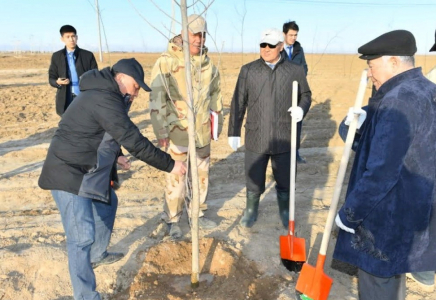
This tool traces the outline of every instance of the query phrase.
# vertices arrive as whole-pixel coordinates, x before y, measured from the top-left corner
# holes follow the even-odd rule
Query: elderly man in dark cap
[[[85,73],[80,80],[80,93],[65,112],[50,145],[39,181],[39,186],[43,189],[50,190],[59,210],[66,235],[69,269],[75,299],[100,300],[100,296],[96,289],[96,280],[93,268],[103,264],[109,264],[121,259],[124,255],[120,253],[108,253],[107,251],[115,219],[118,201],[110,181],[116,173],[116,162],[126,169],[131,166],[124,156],[120,159],[120,144],[135,157],[160,170],[180,175],[185,174],[186,167],[183,162],[175,162],[169,155],[155,147],[148,139],[143,136],[128,116],[128,109],[141,88],[147,91],[151,91],[144,81],[144,72],[142,67],[134,58],[120,60],[112,68],[108,67],[100,71],[92,70]]]
[[[359,48],[360,58],[367,60],[369,68],[368,74],[378,91],[369,101],[367,120],[362,128],[345,201],[336,218],[336,223],[340,229],[333,257],[359,267],[359,300],[377,299],[405,299],[405,272],[436,271],[436,220],[432,212],[436,205],[436,157],[434,153],[436,145],[436,86],[423,76],[421,68],[414,68],[414,55],[416,51],[415,37],[409,32],[404,30],[397,30],[382,35]]]

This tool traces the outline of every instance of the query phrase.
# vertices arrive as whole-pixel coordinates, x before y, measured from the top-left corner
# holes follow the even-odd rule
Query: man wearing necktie
[[[291,61],[303,67],[306,77],[308,72],[308,67],[306,62],[304,53],[303,49],[298,41],[296,41],[299,32],[299,28],[295,21],[291,21],[283,24],[284,46],[282,53],[282,57]],[[297,150],[300,148],[301,132],[302,128],[302,122],[297,123]],[[301,157],[298,150],[297,151],[297,163],[306,163],[305,159]]]
[[[303,49],[298,41],[296,41],[298,36],[299,28],[295,21],[291,21],[283,24],[284,44],[284,49],[286,51],[282,54],[286,54],[288,59],[297,64],[303,66],[306,76],[308,72],[308,67],[306,62],[304,53]]]
[[[73,100],[80,92],[79,85],[79,79],[81,75],[87,71],[98,68],[95,58],[92,52],[82,49],[77,46],[77,42],[78,38],[76,30],[72,25],[65,25],[60,28],[61,40],[65,45],[65,48],[55,52],[52,56],[49,71],[49,84],[57,89],[56,98],[56,111],[59,116],[63,116],[62,115]]]

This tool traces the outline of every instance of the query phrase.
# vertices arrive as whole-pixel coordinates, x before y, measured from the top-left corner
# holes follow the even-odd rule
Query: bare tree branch
[[[106,46],[107,51],[108,53],[109,59],[108,61],[111,66],[111,53],[109,48],[108,41],[104,24],[101,13],[102,11],[101,9],[100,11],[100,20],[103,30],[104,38]],[[96,13],[96,9],[95,6],[89,1],[91,0],[87,0],[88,2],[94,10]]]
[[[241,53],[242,66],[244,63],[244,28],[245,18],[247,13],[246,6],[246,0],[244,0],[243,5],[243,9],[241,13],[239,11],[236,6],[235,4],[235,8],[237,14],[238,14],[241,20],[241,28],[240,32],[241,42]]]
[[[167,36],[155,26],[148,21],[140,12],[136,7],[131,1],[132,0],[127,0],[132,6],[139,16],[150,26],[158,32],[167,39]]]
[[[162,27],[163,27],[168,30],[169,33],[171,34],[170,39],[174,37],[175,36],[179,35],[179,33],[171,31],[173,30],[169,28],[168,29],[167,25],[166,25],[162,23]]]
[[[190,8],[194,6],[199,2],[201,1],[199,0],[194,1],[191,5],[190,5],[186,8]]]
[[[153,0],[148,0],[164,14],[173,21],[180,25],[182,24],[174,18],[172,17],[174,16],[172,16],[167,13],[156,4]]]
[[[215,1],[216,0],[211,0],[207,5],[203,3],[203,1],[199,0],[198,0],[192,5],[190,6],[192,6],[198,2],[201,2],[201,3],[204,7],[203,11],[200,13],[197,14],[200,16],[202,16],[210,7]]]

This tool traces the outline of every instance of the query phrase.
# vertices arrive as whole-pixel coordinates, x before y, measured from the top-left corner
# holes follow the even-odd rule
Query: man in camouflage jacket
[[[169,41],[168,50],[162,54],[153,67],[150,100],[150,113],[153,129],[160,146],[165,148],[174,160],[186,161],[189,143],[188,134],[188,111],[186,83],[184,70],[185,65],[182,47],[183,41],[180,34]],[[208,189],[208,179],[210,156],[211,130],[211,111],[216,112],[218,119],[218,135],[221,131],[223,122],[222,109],[222,99],[220,85],[220,77],[218,69],[207,55],[207,48],[204,47],[205,37],[207,31],[206,22],[201,16],[191,15],[188,19],[189,48],[191,61],[192,88],[196,118],[195,130],[196,134],[197,163],[200,183],[200,212],[199,227],[205,229],[210,229],[216,227],[216,223],[204,217],[203,211],[207,209],[206,200]],[[183,203],[185,199],[186,189],[185,176],[167,176],[166,181],[165,199],[163,219],[169,226],[172,238],[180,238],[182,234],[181,229],[177,224],[183,211]],[[188,214],[190,212],[188,202]]]

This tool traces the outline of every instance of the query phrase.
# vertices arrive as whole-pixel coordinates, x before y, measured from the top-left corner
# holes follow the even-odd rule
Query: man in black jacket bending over
[[[233,96],[231,107],[228,133],[230,146],[235,150],[240,146],[241,128],[246,110],[247,118],[245,126],[245,164],[247,199],[245,211],[240,223],[244,227],[251,227],[257,219],[260,196],[265,190],[265,175],[268,162],[271,158],[273,173],[276,183],[276,187],[280,216],[284,227],[288,228],[288,223],[290,176],[290,146],[291,118],[301,121],[303,117],[309,110],[311,103],[311,93],[306,78],[303,67],[290,62],[281,56],[280,52],[283,48],[283,33],[277,29],[268,29],[262,32],[260,43],[260,59],[245,65],[241,69]],[[292,89],[292,83],[295,79],[298,83],[298,107],[291,110],[291,117],[287,110],[291,107]]]
[[[39,186],[43,189],[50,190],[59,210],[66,235],[69,269],[75,300],[101,300],[100,296],[96,289],[96,281],[93,269],[99,265],[112,263],[122,258],[123,253],[108,253],[106,249],[109,244],[118,204],[117,196],[111,186],[111,180],[115,174],[117,162],[127,170],[131,165],[119,156],[121,145],[135,157],[158,169],[181,176],[185,174],[187,168],[183,162],[173,160],[170,155],[153,146],[151,142],[141,134],[138,128],[133,124],[128,115],[128,110],[133,100],[138,94],[141,87],[147,91],[152,91],[144,82],[144,73],[141,65],[134,58],[120,60],[112,68],[108,67],[100,71],[94,70],[85,73],[80,82],[81,92],[70,106],[63,116],[51,142],[39,181]]]
[[[57,88],[56,99],[56,112],[60,117],[64,113],[75,97],[80,94],[79,83],[79,79],[82,74],[89,70],[96,69],[98,68],[97,63],[92,52],[82,49],[77,46],[77,42],[78,38],[76,30],[72,25],[65,25],[60,28],[61,40],[65,45],[65,48],[56,52],[52,56],[49,71],[49,84],[55,88]]]

